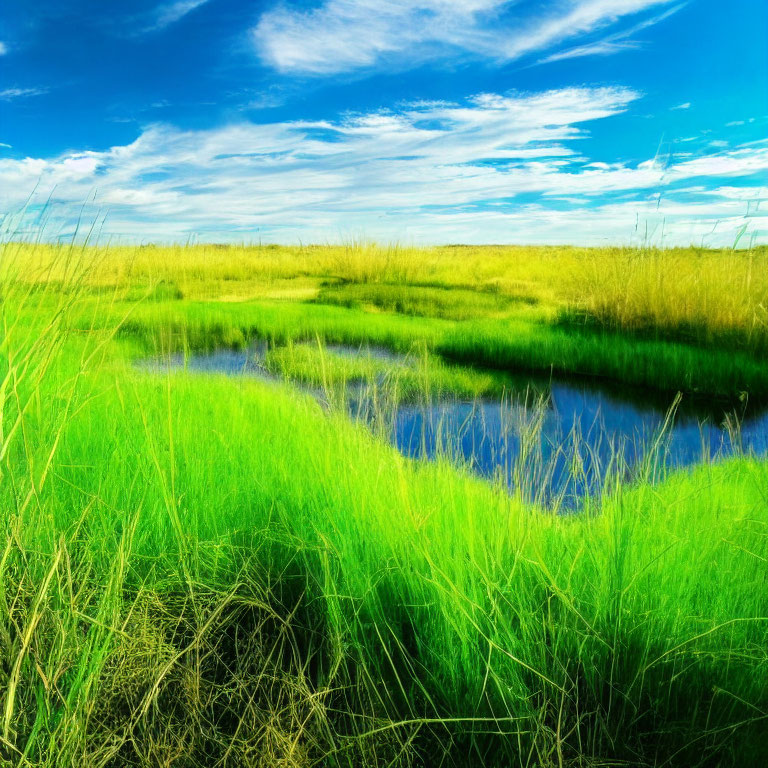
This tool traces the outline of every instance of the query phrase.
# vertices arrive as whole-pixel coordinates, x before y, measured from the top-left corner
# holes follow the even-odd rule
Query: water
[[[551,381],[537,377],[512,378],[512,390],[502,399],[470,402],[449,400],[427,403],[402,403],[382,413],[364,387],[352,387],[348,406],[352,415],[379,429],[406,456],[424,459],[446,455],[483,477],[494,479],[520,491],[529,500],[562,508],[575,508],[586,494],[598,494],[609,477],[629,481],[641,477],[656,479],[665,468],[689,466],[710,458],[721,458],[740,451],[768,454],[768,411],[739,414],[713,403],[703,407],[683,399],[665,430],[666,413],[671,403],[641,390],[582,382]],[[141,365],[153,371],[184,367],[191,372],[254,376],[263,379],[278,379],[262,366],[265,345],[245,351],[219,350],[212,353],[145,361]],[[386,350],[364,350],[396,364],[404,359]],[[327,346],[327,350],[336,354],[361,354],[355,347]]]
[[[181,352],[160,358],[152,358],[139,361],[138,365],[141,369],[156,373],[162,373],[171,370],[185,369],[193,373],[224,373],[228,375],[246,375],[261,378],[275,378],[263,367],[262,360],[267,347],[259,345],[246,351],[227,349],[221,349],[208,353],[198,353],[187,356]]]
[[[666,410],[590,387],[552,381],[545,400],[513,394],[503,401],[441,402],[430,405],[400,405],[392,420],[390,435],[400,451],[415,458],[432,458],[443,452],[482,476],[499,479],[511,488],[518,488],[527,500],[573,509],[585,494],[597,495],[609,477],[627,482],[639,478],[658,479],[666,468],[690,466],[706,459],[724,457],[741,451],[765,454],[768,450],[768,413],[745,419],[736,430],[724,424],[725,412],[718,418],[680,406],[665,429]]]
[[[164,372],[171,370],[185,369],[190,372],[207,373],[224,373],[230,375],[242,374],[275,380],[279,378],[268,371],[263,362],[268,346],[265,341],[251,346],[246,350],[220,349],[209,352],[195,353],[187,355],[181,352],[158,358],[150,358],[137,362],[140,368],[154,372]],[[354,357],[364,354],[378,360],[395,364],[404,364],[405,358],[385,348],[375,347],[360,348],[347,345],[326,345],[324,350],[337,356]]]

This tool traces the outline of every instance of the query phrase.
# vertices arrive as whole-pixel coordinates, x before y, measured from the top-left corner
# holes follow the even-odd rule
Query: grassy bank
[[[0,689],[2,696],[0,755],[9,765],[339,765],[628,765],[759,765],[768,744],[768,590],[768,466],[749,456],[673,475],[660,484],[620,488],[582,516],[560,517],[537,510],[445,461],[411,462],[359,425],[281,383],[141,372],[131,359],[160,350],[246,344],[256,336],[292,346],[272,346],[272,366],[291,377],[323,384],[317,373],[340,380],[387,375],[391,367],[377,357],[335,358],[315,342],[379,345],[410,354],[415,345],[441,355],[508,369],[552,367],[656,386],[674,386],[689,375],[692,388],[728,395],[741,382],[758,394],[764,367],[752,348],[738,353],[703,343],[687,344],[572,330],[558,326],[559,307],[545,278],[528,301],[505,301],[458,299],[459,318],[422,288],[398,308],[359,288],[355,305],[323,302],[323,263],[294,278],[305,256],[266,252],[276,276],[266,280],[240,251],[230,255],[234,302],[219,292],[228,257],[214,250],[208,278],[205,259],[194,251],[156,254],[140,272],[118,272],[130,254],[118,253],[72,278],[17,273],[3,285],[1,494],[6,512],[0,556]],[[424,357],[411,369],[439,371],[444,389],[469,394],[494,385],[478,371],[460,375],[445,362]],[[384,264],[403,281],[426,281],[447,268],[430,252],[413,266],[395,250]],[[280,299],[253,292],[290,279],[318,281],[314,295]],[[514,273],[494,250],[477,280],[519,285]],[[337,263],[337,270],[366,279],[367,253]],[[191,264],[197,264],[197,300],[188,299]]]
[[[746,349],[764,353],[768,329],[768,247],[747,250],[578,248],[559,247],[457,246],[423,249],[352,244],[345,246],[278,247],[204,246],[180,247],[121,247],[78,249],[76,257],[90,263],[85,285],[102,292],[115,290],[135,300],[145,288],[162,285],[170,296],[197,299],[239,300],[261,298],[298,300],[315,299],[348,306],[371,304],[393,311],[463,319],[503,313],[513,305],[535,303],[574,313],[604,328],[643,334],[656,334],[704,344],[737,341]],[[10,244],[14,262],[24,261],[24,280],[67,283],[68,246]]]
[[[614,332],[572,327],[521,317],[496,318],[456,321],[304,303],[252,301],[238,303],[174,301],[140,305],[132,311],[122,327],[122,335],[142,341],[145,354],[176,349],[206,350],[230,346],[243,348],[256,339],[266,339],[277,346],[295,342],[379,346],[405,355],[421,348],[442,356],[447,360],[505,371],[599,377],[626,384],[648,387],[673,398],[676,391],[736,399],[745,391],[758,400],[768,397],[768,373],[761,359],[749,353],[716,346],[689,345],[680,342],[627,336]],[[114,322],[122,315],[115,311]]]

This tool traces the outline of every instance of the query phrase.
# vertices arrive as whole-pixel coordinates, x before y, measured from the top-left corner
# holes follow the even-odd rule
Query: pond
[[[399,450],[412,457],[432,457],[445,452],[484,477],[497,478],[520,491],[530,501],[567,508],[573,508],[585,494],[598,494],[608,480],[658,479],[666,468],[682,467],[743,451],[763,454],[768,450],[768,414],[738,421],[724,412],[719,419],[682,406],[669,415],[664,409],[585,385],[552,381],[545,400],[537,402],[513,394],[499,402],[440,402],[429,406],[401,405],[395,414],[391,435]]]
[[[351,387],[347,405],[351,415],[379,430],[405,455],[415,458],[446,456],[481,476],[502,482],[529,500],[563,509],[575,509],[586,494],[597,495],[610,480],[657,479],[666,468],[678,468],[740,452],[768,454],[768,411],[739,412],[721,405],[690,402],[684,398],[672,414],[670,401],[637,389],[587,381],[558,381],[527,375],[509,379],[512,385],[507,395],[499,399],[470,402],[452,399],[421,403],[402,403],[382,410],[364,387]],[[142,368],[158,371],[183,368],[190,372],[252,376],[265,379],[278,379],[262,365],[265,345],[245,351],[229,350],[143,361]],[[395,363],[404,360],[390,351],[366,348],[365,353]],[[329,345],[326,351],[343,355],[360,354],[360,350]],[[311,390],[321,400],[322,393]]]

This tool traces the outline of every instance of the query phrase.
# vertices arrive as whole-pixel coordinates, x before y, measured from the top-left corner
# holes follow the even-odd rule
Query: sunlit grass
[[[743,251],[627,251],[606,259],[598,254],[584,261],[584,278],[577,287],[572,312],[582,311],[591,322],[614,329],[667,338],[671,337],[706,345],[715,345],[746,349],[763,357],[768,349],[768,247]]]
[[[615,484],[580,516],[544,512],[442,458],[430,463],[408,460],[366,428],[286,384],[139,370],[135,358],[175,350],[247,345],[257,337],[271,341],[269,364],[287,377],[319,385],[387,377],[398,365],[406,387],[472,396],[492,393],[498,377],[455,367],[435,355],[501,368],[602,376],[671,391],[684,386],[711,394],[768,393],[762,362],[750,340],[738,354],[723,344],[724,316],[746,341],[755,331],[742,307],[758,298],[724,298],[712,318],[712,335],[689,344],[616,335],[626,320],[604,318],[573,285],[590,259],[621,262],[622,252],[542,249],[438,249],[421,254],[401,249],[137,249],[76,253],[10,245],[4,248],[0,353],[0,494],[5,512],[0,556],[0,759],[17,766],[134,765],[396,766],[441,761],[465,766],[659,765],[758,766],[768,747],[768,590],[768,464],[748,456],[628,487]],[[421,285],[419,291],[358,289],[359,307],[305,303],[341,280]],[[604,334],[557,324],[558,308],[581,307],[609,326]],[[330,343],[385,347],[405,354],[405,362],[333,353]],[[317,294],[277,298],[253,292],[294,279]],[[639,280],[637,291],[671,324],[672,311]],[[456,314],[439,291],[461,285]],[[700,303],[716,301],[706,278]],[[700,258],[692,252],[675,252],[674,260]],[[732,269],[738,255],[723,255],[723,264]]]
[[[428,400],[445,395],[469,399],[503,395],[510,383],[501,375],[468,367],[446,365],[442,360],[415,346],[408,355],[392,359],[364,347],[346,349],[343,355],[320,344],[289,344],[271,349],[266,353],[264,363],[269,371],[300,383],[343,394],[350,384],[361,384],[371,389],[379,389],[392,403],[404,400],[424,399]]]

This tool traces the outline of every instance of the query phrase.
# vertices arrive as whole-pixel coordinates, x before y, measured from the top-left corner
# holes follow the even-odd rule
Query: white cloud
[[[681,3],[659,15],[643,21],[629,29],[613,34],[594,42],[556,52],[542,59],[538,63],[547,63],[580,57],[597,55],[602,56],[615,54],[628,50],[637,50],[642,44],[638,41],[630,38],[637,33],[664,20],[684,7],[685,3]]]
[[[178,0],[175,2],[161,5],[156,8],[153,13],[153,22],[143,31],[152,31],[164,29],[180,20],[188,14],[209,1],[210,0]]]
[[[755,187],[747,187],[739,197],[739,177],[754,177],[768,170],[768,141],[701,156],[683,158],[662,164],[653,159],[631,165],[588,158],[579,153],[589,120],[607,119],[625,110],[639,95],[623,88],[572,88],[536,94],[511,95],[481,94],[457,103],[426,102],[329,121],[243,123],[209,130],[183,131],[161,124],[146,129],[133,143],[101,152],[78,152],[55,158],[0,159],[0,211],[18,212],[32,191],[41,205],[55,189],[56,213],[48,217],[65,231],[75,223],[83,202],[97,195],[86,211],[109,210],[105,234],[126,235],[134,239],[184,240],[192,233],[206,240],[235,241],[254,237],[283,242],[336,240],[352,233],[387,240],[490,242],[626,242],[634,236],[636,215],[655,220],[666,216],[665,234],[684,243],[713,229],[727,241],[732,231],[743,223],[748,199],[755,206]],[[691,188],[691,181],[707,190],[707,199]]]
[[[692,105],[691,102],[686,102],[679,104],[670,108],[672,110],[686,110],[690,109]]]
[[[369,67],[383,61],[417,62],[460,52],[498,61],[510,61],[532,52],[543,50],[569,39],[587,34],[654,6],[669,4],[673,0],[567,0],[557,4],[555,10],[532,18],[516,13],[514,0],[392,0],[384,4],[377,0],[327,0],[318,7],[310,10],[297,9],[282,5],[263,14],[252,34],[260,57],[264,62],[280,71],[322,75]],[[627,45],[605,42],[601,53],[616,52]],[[670,14],[664,14],[642,26],[658,21]]]
[[[0,91],[0,101],[9,101],[14,99],[41,95],[47,92],[47,89],[41,88],[26,88],[12,87]]]
[[[0,56],[5,55],[8,53],[8,48],[6,44],[4,42],[0,41]]]
[[[547,63],[574,58],[597,55],[598,56],[612,55],[629,50],[636,50],[641,46],[637,41],[622,39],[606,39],[597,42],[571,48],[551,55],[539,61],[539,63]]]
[[[512,59],[533,51],[540,50],[580,34],[586,34],[615,22],[625,15],[631,15],[657,5],[668,4],[671,0],[572,0],[569,12],[555,14],[522,27],[519,34],[511,38],[504,47],[505,58]]]

